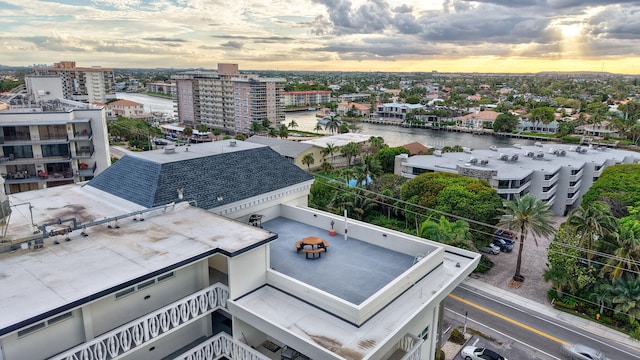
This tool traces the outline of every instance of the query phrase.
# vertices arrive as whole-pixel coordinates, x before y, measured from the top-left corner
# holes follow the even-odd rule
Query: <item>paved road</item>
[[[566,359],[560,353],[562,343],[582,343],[601,350],[605,352],[611,360],[640,359],[640,350],[632,348],[616,343],[602,333],[590,333],[570,322],[533,311],[524,304],[512,304],[506,299],[499,299],[491,295],[477,290],[463,284],[456,289],[445,301],[445,318],[447,323],[455,327],[463,325],[465,321],[465,313],[467,313],[467,328],[479,331],[482,335],[471,338],[470,343],[477,342],[476,346],[487,346],[509,359]]]

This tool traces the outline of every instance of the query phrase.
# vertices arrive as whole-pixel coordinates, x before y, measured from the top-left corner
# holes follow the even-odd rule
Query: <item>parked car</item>
[[[499,239],[509,242],[512,242],[513,244],[513,232],[512,232],[508,230],[497,230],[496,233],[495,231],[494,240]]]
[[[492,242],[492,244],[498,246],[502,252],[511,252],[513,249],[513,242],[506,241],[503,239],[499,239],[501,238],[496,239],[494,238]]]
[[[159,139],[155,139],[154,141],[155,145],[166,145],[169,143],[165,140]]]
[[[499,247],[493,244],[489,244],[489,245],[478,248],[478,251],[485,253],[496,255],[500,253],[500,251],[501,251]]]
[[[608,360],[604,353],[600,351],[584,345],[578,344],[565,344],[561,347],[563,352],[569,359],[576,360]]]
[[[486,348],[469,346],[463,348],[460,354],[465,360],[506,360],[506,359],[494,351]]]

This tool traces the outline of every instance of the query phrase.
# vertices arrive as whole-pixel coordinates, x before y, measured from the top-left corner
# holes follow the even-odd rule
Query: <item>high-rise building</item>
[[[284,90],[284,78],[261,78],[257,75],[247,74],[240,74],[237,64],[218,64],[218,71],[191,71],[178,74],[174,76],[177,88],[176,105],[180,121],[188,125],[195,126],[199,124],[203,124],[212,129],[218,129],[230,132],[250,132],[252,122],[261,122],[267,118],[273,127],[279,126],[284,120],[284,106],[281,99],[281,95]]]
[[[99,102],[103,103],[116,98],[114,86],[115,82],[115,77],[113,69],[105,68],[99,66],[89,67],[76,67],[76,63],[72,61],[63,61],[55,63],[53,67],[35,68],[33,73],[37,76],[57,75],[62,79],[63,93],[64,99],[86,102]]]
[[[88,180],[110,165],[105,111],[103,107],[60,98],[62,93],[60,79],[54,76],[26,77],[27,94],[19,94],[0,103],[0,133],[0,173],[3,179],[6,193],[11,194],[31,190],[41,189]]]

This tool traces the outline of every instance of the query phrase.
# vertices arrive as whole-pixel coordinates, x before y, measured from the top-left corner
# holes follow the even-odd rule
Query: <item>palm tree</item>
[[[288,129],[286,125],[287,124],[281,124],[278,131],[280,139],[286,139],[288,136]]]
[[[331,156],[331,163],[333,166],[335,151],[336,153],[336,148],[334,144],[332,143],[327,143],[325,148],[323,148],[321,152],[324,157],[329,156]]]
[[[370,179],[372,175],[378,175],[381,171],[381,166],[378,160],[372,156],[369,155],[364,157],[362,165],[357,169],[359,173],[358,179],[358,184],[363,184],[368,185]]]
[[[313,130],[317,132],[315,133],[319,133],[319,131],[323,130],[322,124],[321,126],[318,122]]]
[[[288,126],[289,128],[294,129],[298,127],[298,125],[296,121],[292,119],[289,123]]]
[[[599,238],[605,236],[616,236],[617,220],[611,213],[610,209],[605,202],[596,201],[584,206],[580,207],[571,212],[566,222],[570,226],[579,234],[579,241],[578,246],[588,249],[587,256],[590,262],[594,255],[593,250],[595,250],[595,241]]]
[[[358,144],[354,142],[351,142],[345,145],[346,146],[341,147],[340,152],[342,156],[346,157],[348,162],[348,166],[351,166],[351,163],[352,159],[356,158],[361,152],[360,148]]]
[[[183,130],[182,133],[183,137],[187,143],[189,140],[193,134],[193,130],[190,126],[186,126]]]
[[[501,209],[504,213],[496,226],[504,228],[517,232],[520,237],[520,241],[516,269],[513,279],[520,282],[525,281],[521,273],[522,256],[525,240],[530,232],[537,246],[537,236],[552,236],[555,232],[552,220],[552,212],[549,208],[549,205],[539,200],[533,195],[528,194],[513,201],[507,201],[505,204],[505,209]]]
[[[559,297],[563,297],[563,292],[565,288],[569,288],[572,292],[576,290],[576,280],[573,278],[571,273],[564,268],[559,266],[554,266],[546,269],[543,274],[543,279],[548,282],[552,282],[551,283],[556,292]]]
[[[251,132],[254,134],[260,133],[263,129],[261,122],[253,121],[251,124]]]
[[[331,115],[326,125],[325,126],[325,130],[329,130],[333,135],[340,127],[341,123],[340,118],[335,115]]]
[[[595,286],[594,292],[589,295],[590,299],[595,301],[599,304],[600,308],[599,313],[602,314],[604,310],[604,305],[611,305],[611,293],[613,289],[613,286],[609,284],[600,284]]]
[[[626,277],[619,278],[613,288],[613,292],[614,296],[612,302],[615,306],[615,310],[625,314],[629,317],[629,323],[633,324],[636,318],[640,318],[640,278],[631,276],[624,276]]]
[[[315,160],[312,153],[308,153],[301,159],[302,164],[307,165],[308,169],[309,172],[310,170],[310,165],[314,164],[315,162]]]
[[[434,241],[449,245],[463,247],[471,249],[475,249],[471,240],[472,238],[469,228],[469,224],[465,221],[461,220],[456,220],[455,222],[451,222],[443,216],[441,216],[439,222],[433,221],[430,219],[425,220],[420,226],[418,232],[418,236]]]
[[[268,133],[270,137],[278,137],[278,130],[275,128],[269,128],[269,132]]]
[[[601,271],[602,275],[608,275],[612,281],[615,281],[623,276],[625,272],[640,273],[640,268],[637,259],[640,259],[640,221],[632,221],[621,221],[619,228],[619,236],[613,238],[614,240],[613,246],[615,250],[613,253],[614,257],[608,258],[606,265]]]

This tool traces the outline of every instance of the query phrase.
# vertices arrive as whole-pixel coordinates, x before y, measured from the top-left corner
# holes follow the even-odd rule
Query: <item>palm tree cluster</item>
[[[551,282],[556,296],[565,302],[578,304],[609,318],[613,318],[620,325],[625,320],[631,328],[638,328],[640,316],[640,212],[631,205],[629,215],[619,219],[613,215],[609,206],[602,201],[593,201],[585,204],[571,212],[549,249],[548,260],[548,267],[544,274],[545,280]],[[631,335],[640,338],[640,331]]]

